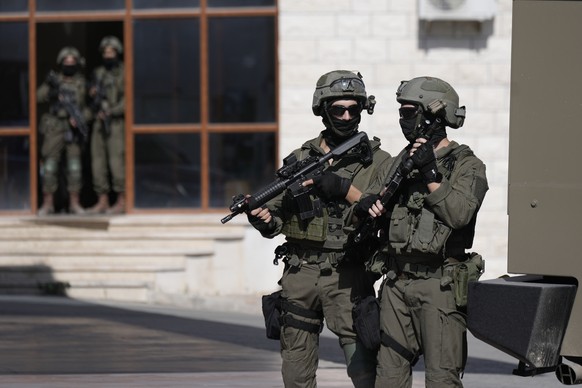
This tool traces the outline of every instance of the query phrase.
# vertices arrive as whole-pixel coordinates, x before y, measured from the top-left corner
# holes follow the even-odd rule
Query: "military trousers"
[[[59,168],[62,155],[65,153],[67,174],[67,188],[68,192],[79,192],[82,187],[82,171],[81,148],[80,144],[76,141],[67,141],[66,136],[70,129],[67,119],[58,119],[54,118],[50,121],[51,125],[43,128],[43,142],[41,147],[42,169],[42,188],[44,193],[53,193],[58,189],[59,173]]]
[[[423,354],[425,366],[425,387],[430,388],[463,387],[460,377],[463,370],[467,355],[466,326],[466,316],[457,310],[452,292],[449,286],[441,287],[439,278],[410,278],[402,276],[394,280],[387,279],[383,285],[380,293],[381,319],[381,330],[388,334],[399,344],[414,354]],[[376,381],[376,387],[396,387],[403,388],[412,386],[412,366],[398,351],[383,344],[378,353],[378,363]]]
[[[125,192],[125,140],[123,118],[117,118],[110,121],[110,133],[105,132],[102,120],[96,120],[92,130],[91,141],[91,160],[93,180],[93,188],[97,194],[107,194],[112,188],[116,193]],[[111,175],[111,185],[109,179],[109,175]]]
[[[356,388],[374,387],[376,361],[376,353],[366,349],[357,339],[353,326],[352,310],[354,293],[361,289],[358,285],[364,274],[362,269],[341,265],[322,270],[320,265],[304,263],[298,267],[286,266],[281,282],[282,290],[282,297],[292,304],[308,310],[321,313],[329,329],[338,336],[340,345],[346,357],[347,372]],[[281,331],[282,376],[286,388],[315,388],[318,363],[319,332],[313,332],[283,324]],[[283,314],[291,314],[292,318],[315,325],[323,324],[321,320],[308,318],[288,312]]]

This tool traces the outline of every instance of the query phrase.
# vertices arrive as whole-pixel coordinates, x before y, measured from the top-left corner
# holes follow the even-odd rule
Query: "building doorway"
[[[116,36],[123,43],[123,21],[98,22],[50,22],[37,24],[36,61],[36,71],[37,87],[45,80],[50,70],[58,70],[56,61],[59,51],[66,46],[72,46],[78,49],[84,60],[84,66],[80,69],[89,84],[91,81],[92,73],[95,68],[101,65],[101,56],[98,49],[102,38],[109,35]],[[93,190],[92,183],[90,149],[90,137],[83,146],[82,160],[83,164],[83,186],[80,194],[82,206],[87,207],[93,205],[96,201],[96,195]],[[67,213],[68,197],[66,187],[64,157],[60,162],[59,187],[55,195],[55,213]],[[48,104],[39,104],[37,116],[39,120],[48,110]],[[38,184],[38,206],[41,206],[42,197],[42,184]],[[38,150],[37,160],[40,160],[40,152],[43,136],[39,134],[37,150]],[[42,183],[42,166],[38,171],[38,182]]]

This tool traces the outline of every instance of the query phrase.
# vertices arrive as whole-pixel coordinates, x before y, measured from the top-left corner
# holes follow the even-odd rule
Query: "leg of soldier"
[[[414,307],[413,318],[415,325],[419,330],[423,348],[426,374],[425,382],[427,388],[463,387],[460,376],[464,366],[466,355],[466,317],[456,309],[453,293],[449,288],[442,290],[440,284],[440,279],[431,279],[414,280],[410,295],[419,303]]]
[[[361,267],[341,264],[337,267],[333,268],[330,274],[320,278],[319,286],[325,319],[329,329],[337,335],[345,355],[348,374],[355,388],[369,388],[374,387],[376,371],[376,352],[367,349],[357,339],[357,335],[354,329],[352,312],[354,292],[362,296],[366,296],[367,285],[360,284],[364,278]],[[373,288],[369,288],[369,292],[373,292]]]
[[[66,145],[67,169],[67,187],[69,192],[79,193],[82,187],[82,169],[81,152],[81,148],[79,144],[73,142]]]
[[[80,203],[80,199],[79,194],[82,187],[82,172],[81,149],[80,145],[75,142],[66,145],[67,167],[67,184],[69,195],[69,212],[76,214],[83,214],[84,210]]]
[[[316,372],[318,365],[318,355],[319,333],[314,333],[284,324],[281,330],[281,340],[282,374],[285,388],[316,388]],[[316,287],[320,274],[319,267],[315,264],[302,264],[301,267],[291,267],[286,269],[281,280],[282,296],[294,305],[314,311],[320,311],[321,307],[317,296]],[[295,319],[312,324],[319,324],[320,321],[299,316],[295,314],[288,313]]]
[[[45,133],[41,151],[41,155],[43,162],[43,169],[42,184],[44,193],[53,193],[57,190],[58,184],[58,171],[60,158],[65,145],[64,136],[64,131],[58,127],[47,128]]]
[[[123,121],[119,119],[112,122],[111,129],[112,132],[107,141],[107,145],[109,160],[109,165],[111,173],[113,190],[117,193],[116,203],[106,212],[109,214],[119,214],[125,212],[125,185],[124,140]]]
[[[412,321],[410,316],[410,312],[407,302],[407,290],[410,280],[394,280],[387,279],[382,288],[380,302],[380,323],[381,329],[384,333],[388,333],[396,342],[411,352],[415,354],[419,353],[419,347]],[[412,386],[412,367],[407,359],[392,348],[383,344],[379,349],[376,382],[376,388],[392,387],[409,388]]]
[[[123,119],[119,119],[112,122],[111,127],[111,134],[107,140],[107,146],[109,161],[109,165],[112,178],[112,189],[117,193],[125,192],[125,142],[123,126]]]
[[[93,184],[93,188],[98,195],[103,194],[107,194],[110,190],[108,178],[106,141],[102,129],[101,122],[96,119],[91,135],[91,164]]]

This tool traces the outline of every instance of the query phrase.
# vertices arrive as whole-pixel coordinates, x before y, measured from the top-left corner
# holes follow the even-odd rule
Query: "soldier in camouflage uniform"
[[[95,116],[91,138],[91,152],[93,183],[94,189],[98,196],[98,202],[87,211],[92,214],[102,213],[115,214],[123,213],[125,209],[125,198],[124,121],[125,104],[124,99],[124,69],[120,57],[123,51],[121,42],[115,36],[107,36],[102,39],[99,47],[104,63],[94,71],[92,86],[89,91]],[[116,202],[109,208],[108,196],[111,189],[116,193]],[[109,180],[111,174],[111,185]]]
[[[86,86],[86,81],[80,70],[84,64],[84,60],[77,49],[73,47],[64,47],[57,56],[58,73],[51,71],[46,79],[37,90],[37,102],[50,104],[49,111],[41,117],[39,131],[42,136],[41,155],[41,170],[43,197],[43,203],[37,214],[46,215],[54,213],[54,194],[58,187],[58,178],[60,162],[63,150],[66,154],[67,186],[69,197],[69,211],[76,214],[81,214],[85,211],[80,204],[79,195],[82,185],[82,145],[87,135],[86,120],[90,119],[90,110],[85,106]]]
[[[462,387],[461,376],[466,360],[466,283],[478,278],[484,269],[480,255],[465,252],[472,244],[477,213],[488,189],[485,166],[466,145],[461,145],[447,138],[446,127],[458,128],[464,124],[465,107],[459,107],[459,96],[447,82],[431,77],[419,77],[408,81],[403,81],[397,91],[397,100],[400,104],[400,124],[404,135],[410,143],[399,156],[386,165],[379,178],[356,206],[355,213],[359,216],[385,217],[384,246],[378,253],[370,266],[387,275],[380,291],[382,345],[378,353],[378,365],[376,387],[412,387],[412,367],[420,354],[424,355],[426,388]],[[412,169],[405,177],[387,205],[383,207],[377,195],[394,174],[395,167],[409,158],[413,161]],[[434,130],[428,139],[422,137],[421,130],[425,125],[431,125]]]
[[[347,228],[351,203],[359,199],[362,190],[366,188],[376,176],[378,164],[390,157],[388,153],[379,149],[378,139],[371,141],[374,159],[365,165],[359,157],[352,155],[333,160],[320,177],[306,181],[303,185],[313,184],[311,200],[322,204],[322,212],[303,220],[299,214],[298,207],[289,190],[264,206],[250,212],[249,221],[264,237],[271,238],[281,233],[286,236],[286,255],[283,275],[279,283],[282,287],[282,307],[280,340],[282,360],[282,373],[285,387],[316,387],[319,336],[324,319],[329,329],[337,335],[346,358],[347,372],[355,387],[373,387],[376,367],[375,350],[368,350],[362,344],[353,328],[352,308],[357,299],[369,295],[374,295],[373,281],[367,277],[361,259],[358,255],[348,255]],[[368,98],[360,75],[349,71],[339,70],[326,73],[318,80],[313,98],[312,110],[316,116],[321,116],[326,129],[317,137],[306,142],[292,154],[299,160],[312,156],[319,157],[357,132],[362,110],[367,109],[371,114],[374,103],[372,97]]]

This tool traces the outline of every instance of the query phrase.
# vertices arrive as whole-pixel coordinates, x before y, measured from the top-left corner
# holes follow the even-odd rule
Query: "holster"
[[[268,295],[262,295],[262,310],[265,322],[266,332],[267,338],[276,340],[280,339],[281,325],[280,316],[281,318],[281,303],[282,299],[281,295],[282,291],[280,290]]]
[[[478,281],[481,276],[484,272],[485,266],[485,262],[480,254],[473,252],[468,254],[468,258],[464,261],[460,262],[456,260],[446,259],[443,271],[443,276],[441,279],[441,286],[445,286],[450,285],[454,295],[457,307],[462,308],[466,307],[467,303],[468,287],[469,282]]]
[[[380,315],[380,307],[377,299],[374,295],[370,295],[363,298],[358,299],[353,306],[352,313],[354,327],[359,339],[366,348],[370,350],[377,350],[381,344]]]

